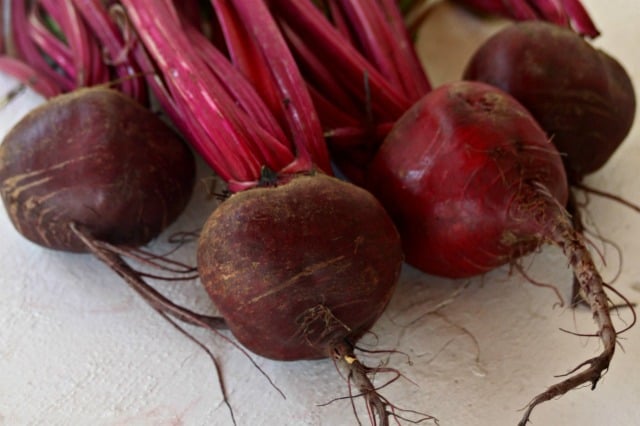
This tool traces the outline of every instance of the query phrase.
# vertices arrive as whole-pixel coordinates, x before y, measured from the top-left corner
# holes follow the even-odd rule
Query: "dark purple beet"
[[[595,48],[570,29],[539,21],[515,23],[500,31],[485,42],[475,53],[468,64],[464,74],[465,79],[482,81],[503,89],[520,101],[532,114],[551,138],[559,151],[566,154],[564,160],[570,179],[578,183],[584,176],[602,167],[629,133],[634,118],[636,101],[630,78],[620,63],[603,51]]]
[[[223,202],[206,223],[200,238],[198,253],[198,266],[202,282],[235,336],[245,346],[257,354],[274,359],[291,360],[331,357],[346,340],[353,343],[374,324],[389,301],[398,278],[403,258],[398,233],[384,209],[371,194],[353,185],[322,174],[300,176],[276,188],[258,188],[238,193]]]
[[[119,92],[103,88],[87,88],[56,97],[27,114],[6,136],[0,147],[0,190],[5,207],[16,229],[29,240],[46,247],[75,252],[87,252],[87,247],[69,228],[72,222],[96,239],[117,245],[136,246],[144,244],[156,236],[181,213],[190,197],[195,177],[195,165],[193,155],[175,132],[153,113]]]

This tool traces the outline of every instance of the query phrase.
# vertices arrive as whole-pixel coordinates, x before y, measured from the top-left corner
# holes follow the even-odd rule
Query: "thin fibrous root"
[[[528,405],[518,426],[524,426],[528,421],[533,408],[543,402],[548,401],[582,385],[590,382],[592,390],[609,367],[615,351],[617,340],[617,333],[612,322],[609,306],[609,300],[605,292],[606,285],[603,281],[597,269],[581,235],[575,231],[568,216],[564,214],[556,214],[552,225],[547,228],[546,237],[552,242],[560,247],[569,261],[570,266],[579,285],[580,296],[589,306],[598,329],[597,334],[601,339],[603,346],[601,354],[582,363],[566,375],[573,375],[550,387],[544,392],[535,397]],[[575,373],[585,366],[589,367],[578,373]]]
[[[619,203],[635,211],[636,212],[640,213],[640,206],[627,200],[620,196],[601,190],[588,186],[581,182],[577,183],[572,183],[573,186],[584,191]]]
[[[199,314],[172,302],[144,281],[141,274],[129,266],[120,256],[118,252],[111,250],[112,247],[97,240],[81,226],[71,222],[69,228],[99,260],[103,262],[115,272],[157,312],[167,321],[179,331],[203,349],[211,360],[215,368],[224,403],[229,410],[233,425],[237,425],[233,410],[229,401],[219,364],[212,352],[200,341],[173,320],[175,318],[190,324],[205,328],[216,333],[229,328],[223,318]]]
[[[529,283],[535,286],[540,287],[546,288],[554,292],[554,293],[558,299],[557,305],[560,307],[564,307],[565,303],[563,298],[557,286],[552,284],[541,282],[536,280],[532,277],[528,275],[528,274],[522,265],[514,262],[512,265]]]
[[[107,265],[115,272],[122,277],[125,282],[156,310],[170,315],[177,319],[190,324],[206,328],[212,331],[229,329],[226,323],[222,317],[199,314],[174,303],[160,293],[148,284],[142,279],[143,274],[135,270],[123,260],[113,246],[97,240],[80,226],[72,222],[69,226],[71,231],[77,236],[96,257]]]
[[[576,388],[585,383],[591,382],[591,390],[595,389],[597,383],[608,368],[610,362],[614,352],[615,345],[607,348],[598,356],[590,359],[582,363],[567,374],[572,374],[584,366],[589,365],[589,367],[580,373],[572,376],[563,381],[551,386],[544,392],[536,396],[528,405],[518,425],[519,426],[525,426],[528,422],[532,411],[534,407],[543,402],[548,401],[569,391]],[[613,338],[615,342],[615,335]]]
[[[9,91],[4,96],[0,98],[0,109],[4,108],[5,107],[11,103],[15,98],[26,90],[27,86],[23,83],[22,83],[17,86]]]
[[[225,405],[229,408],[232,421],[235,426],[235,417],[228,399],[220,368],[216,359],[208,348],[200,341],[171,319],[176,319],[191,325],[199,326],[212,332],[239,350],[267,380],[272,387],[284,398],[287,399],[283,392],[257,363],[249,353],[235,341],[220,332],[229,329],[223,317],[205,315],[192,311],[173,302],[164,296],[145,281],[142,274],[135,270],[123,260],[118,251],[113,251],[115,247],[96,239],[82,226],[75,223],[70,223],[69,228],[85,245],[89,251],[116,273],[157,312],[167,321],[204,350],[212,361],[218,375],[218,380]]]
[[[431,416],[412,410],[400,409],[392,404],[378,392],[380,388],[389,384],[401,376],[398,371],[388,368],[370,368],[361,363],[354,353],[354,346],[345,339],[332,345],[332,352],[335,363],[339,369],[346,371],[346,378],[351,390],[352,385],[357,389],[358,394],[354,395],[350,393],[350,398],[360,396],[365,399],[371,425],[389,426],[389,418],[394,418],[396,421],[401,419],[414,423],[420,423],[426,420],[432,420],[437,426],[438,422],[437,419]],[[395,377],[385,384],[380,387],[375,387],[368,376],[378,372],[396,372]],[[417,420],[410,420],[399,415],[398,411],[414,414],[421,417]]]

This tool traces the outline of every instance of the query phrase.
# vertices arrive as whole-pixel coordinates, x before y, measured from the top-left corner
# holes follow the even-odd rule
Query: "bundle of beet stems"
[[[520,102],[502,89],[475,81],[459,81],[432,89],[414,51],[396,2],[382,0],[326,1],[322,11],[311,1],[272,0],[272,7],[310,87],[334,158],[341,170],[353,181],[373,192],[387,208],[399,229],[408,263],[427,273],[455,278],[476,276],[509,262],[522,271],[517,259],[545,243],[555,244],[565,253],[578,285],[580,295],[591,309],[603,347],[601,354],[581,363],[562,380],[531,400],[519,424],[527,424],[533,407],[589,382],[594,389],[613,358],[619,333],[612,324],[606,288],[624,298],[602,280],[581,233],[565,209],[569,191],[565,163],[580,170],[580,148],[562,150],[570,153],[565,162],[551,140],[559,128],[541,127],[537,119]],[[580,116],[594,111],[592,122],[598,123],[607,110],[621,111],[623,123],[616,113],[607,114],[620,130],[609,138],[573,137],[573,144],[584,144],[583,150],[613,152],[609,147],[618,145],[630,128],[635,103],[626,99],[633,92],[622,66],[604,54],[591,54],[588,43],[582,41],[558,48],[559,56],[566,58],[567,76],[575,70],[569,51],[592,60],[580,62],[583,68],[594,67],[601,75],[588,88],[578,90],[570,84],[553,90],[563,90],[574,97],[559,98],[557,109],[565,108],[568,112],[562,125],[582,131],[585,121]],[[502,2],[470,2],[473,6],[523,19],[547,18],[559,26],[531,23],[530,27],[543,26],[542,32],[572,24],[583,33],[595,37],[598,32],[579,2],[530,2],[550,13],[527,17],[506,9]],[[487,60],[487,75],[493,67],[512,59],[504,54],[492,63]],[[546,82],[533,82],[526,73],[533,94]],[[544,65],[544,56],[540,63],[531,63],[531,76]],[[533,47],[518,46],[513,50],[530,55]],[[557,70],[557,63],[551,62],[550,76]],[[569,29],[557,29],[557,33],[572,33]],[[553,44],[549,38],[537,44]],[[572,117],[570,111],[584,108]],[[564,38],[581,38],[574,34]]]

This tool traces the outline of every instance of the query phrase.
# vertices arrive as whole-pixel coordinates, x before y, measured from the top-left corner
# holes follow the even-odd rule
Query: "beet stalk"
[[[81,87],[92,86],[117,81],[114,85],[123,92],[142,103],[146,101],[147,92],[139,75],[139,68],[130,58],[131,47],[127,43],[126,36],[120,33],[116,24],[109,15],[103,0],[66,0],[62,1],[42,0],[27,1],[23,0],[6,0],[10,14],[5,30],[12,43],[10,52],[12,56],[26,63],[40,75],[41,79],[52,82],[65,92]],[[0,70],[5,68],[0,63]]]
[[[600,33],[591,19],[587,11],[579,0],[497,0],[454,0],[477,11],[503,16],[520,21],[539,20],[550,22],[557,26],[570,28],[578,34],[593,38],[597,37]]]

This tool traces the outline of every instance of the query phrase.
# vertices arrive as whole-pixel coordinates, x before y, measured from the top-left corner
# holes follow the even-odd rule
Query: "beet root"
[[[604,165],[629,133],[635,116],[636,101],[631,80],[627,72],[619,62],[602,50],[598,50],[571,30],[540,21],[532,21],[514,24],[502,30],[490,38],[474,53],[464,72],[464,79],[481,81],[490,84],[510,93],[529,110],[562,153],[566,154],[564,158],[567,171],[572,182],[579,182],[584,175],[594,172]]]
[[[373,193],[377,195],[393,217],[401,233],[407,262],[427,273],[455,278],[474,276],[491,270],[527,253],[537,245],[537,237],[531,234],[529,223],[513,215],[512,202],[516,193],[534,185],[543,186],[559,204],[565,204],[568,192],[563,166],[558,152],[547,139],[545,133],[526,110],[511,97],[484,84],[461,82],[436,89],[412,107],[396,123],[369,169],[368,181]]]
[[[370,193],[349,183],[321,174],[298,176],[276,187],[260,187],[234,194],[217,208],[206,222],[200,237],[198,249],[198,268],[202,283],[230,329],[241,344],[258,355],[279,360],[294,360],[330,357],[346,373],[347,381],[355,386],[364,398],[371,413],[376,413],[381,425],[389,425],[388,416],[396,409],[388,410],[389,402],[378,394],[368,375],[391,370],[365,367],[354,355],[355,342],[372,327],[389,302],[399,276],[403,259],[399,235],[391,219],[381,205]]]
[[[388,209],[399,228],[408,262],[428,273],[456,277],[480,274],[515,259],[544,243],[554,243],[562,249],[579,283],[581,295],[591,308],[603,346],[602,354],[583,363],[563,381],[551,387],[531,402],[522,419],[522,426],[527,422],[533,407],[588,382],[594,387],[608,367],[615,350],[617,334],[611,321],[605,286],[581,235],[576,232],[563,206],[567,200],[567,180],[559,153],[528,111],[507,93],[486,84],[477,82],[457,82],[440,87],[421,99],[396,122],[370,167],[368,179],[372,190]]]
[[[293,360],[331,357],[334,344],[348,339],[354,342],[373,325],[388,303],[396,284],[403,259],[399,236],[393,223],[377,200],[364,190],[326,175],[318,174],[310,176],[300,176],[285,184],[274,188],[258,188],[235,194],[221,204],[206,222],[200,238],[198,250],[198,268],[204,286],[235,336],[241,343],[256,354],[277,360]]]
[[[192,153],[172,129],[151,112],[124,95],[114,90],[96,87],[78,90],[52,99],[29,113],[8,133],[0,147],[0,190],[4,204],[14,226],[26,238],[45,247],[75,252],[88,251],[87,247],[69,227],[73,222],[97,240],[116,245],[136,246],[143,245],[156,236],[181,213],[190,198],[195,177],[195,163]]]

